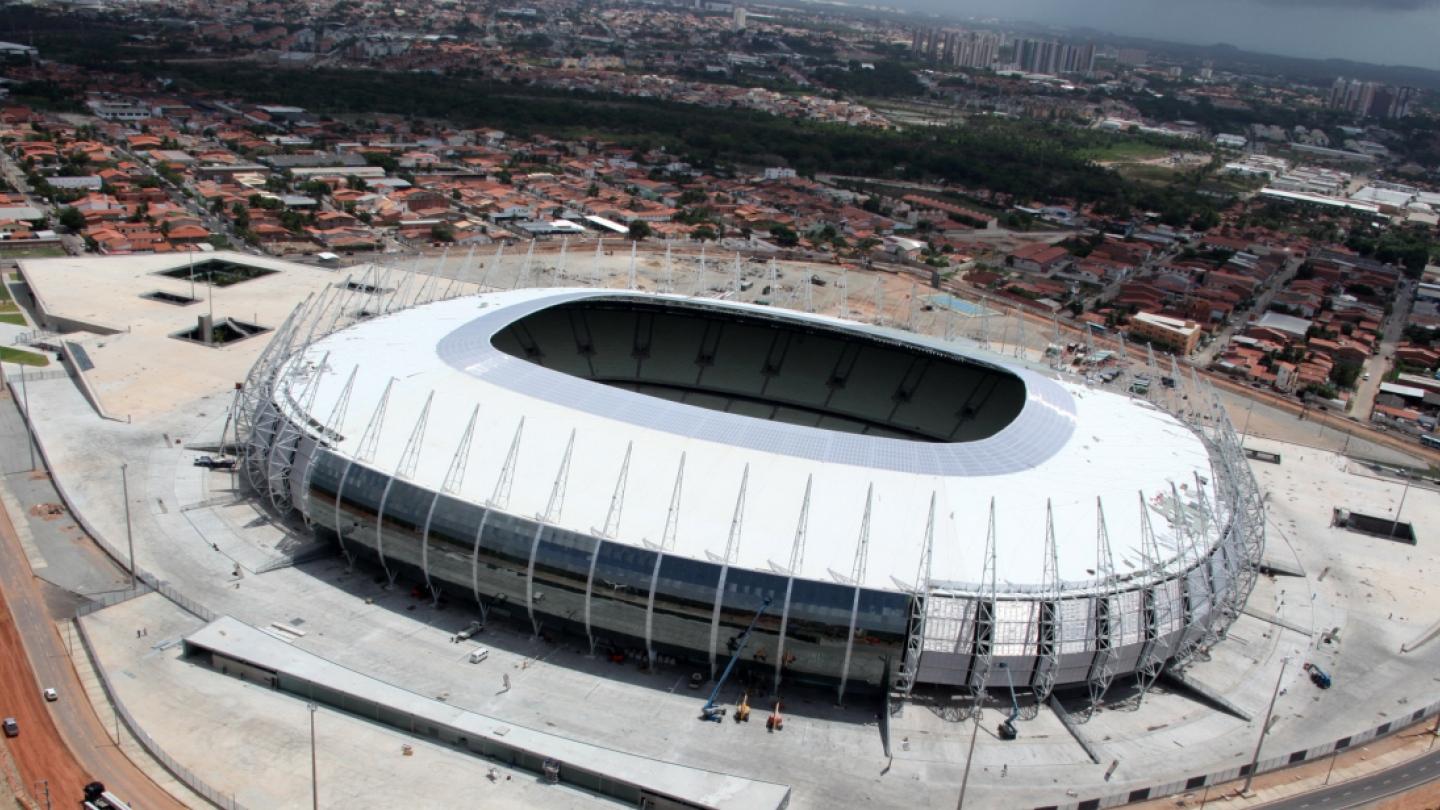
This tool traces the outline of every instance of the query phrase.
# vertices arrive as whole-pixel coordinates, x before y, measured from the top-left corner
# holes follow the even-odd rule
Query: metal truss
[[[1141,518],[1141,552],[1146,573],[1156,576],[1157,582],[1141,590],[1144,641],[1140,655],[1137,677],[1138,690],[1135,705],[1138,710],[1147,693],[1163,670],[1170,653],[1172,636],[1170,632],[1172,604],[1167,591],[1157,594],[1157,589],[1164,588],[1164,565],[1154,533],[1148,506],[1143,492],[1138,492],[1138,501]],[[1180,514],[1181,506],[1177,494],[1175,499],[1176,513]],[[1177,525],[1177,531],[1184,531],[1183,525]]]
[[[1094,602],[1095,612],[1093,623],[1095,638],[1095,653],[1087,678],[1089,694],[1089,712],[1093,714],[1103,703],[1104,697],[1114,679],[1118,655],[1117,642],[1121,635],[1123,617],[1118,609],[1118,588],[1110,542],[1101,499],[1097,497],[1097,567],[1099,594]]]
[[[975,610],[970,642],[971,651],[970,664],[965,685],[971,700],[970,711],[978,717],[983,703],[992,670],[997,594],[995,499],[990,500],[985,550],[985,562],[977,600],[974,606]]]
[[[1060,582],[1058,572],[1058,556],[1051,501],[1047,499],[1046,514],[1044,562],[1039,621],[1037,629],[1037,653],[1031,683],[1031,687],[1034,697],[1033,706],[1036,710],[1051,697],[1058,672],[1058,657],[1061,622],[1059,611]]]
[[[376,520],[376,549],[390,586],[393,587],[398,571],[391,569],[384,551],[384,519],[389,496],[396,481],[400,479],[408,479],[413,476],[429,418],[435,392],[431,390],[402,451],[395,470],[387,479],[381,498]]]
[[[931,582],[937,494],[932,490],[923,542],[921,557],[915,581],[911,590],[910,607],[911,613],[906,640],[904,658],[894,685],[895,692],[907,698],[911,693],[918,674],[920,661],[923,652],[927,611],[926,604]]]

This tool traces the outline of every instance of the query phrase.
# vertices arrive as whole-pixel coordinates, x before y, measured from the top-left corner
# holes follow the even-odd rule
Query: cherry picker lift
[[[744,632],[737,641],[730,660],[727,664],[702,710],[700,719],[716,722],[720,722],[726,711],[715,704],[722,688],[735,666],[759,620],[772,602],[772,598],[767,597],[752,619]]]
[[[1018,732],[1014,724],[1020,713],[1012,676],[1010,669],[1006,664],[1002,663],[998,665],[1006,672],[1012,703],[1011,712],[1007,718],[1001,722],[997,728],[998,737],[1002,740],[1015,740],[1018,736]]]

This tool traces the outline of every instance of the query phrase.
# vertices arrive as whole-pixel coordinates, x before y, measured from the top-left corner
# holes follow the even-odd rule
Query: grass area
[[[0,312],[0,323],[5,323],[20,326],[26,326],[27,324],[22,314],[15,312]]]
[[[1115,171],[1126,180],[1137,183],[1162,186],[1168,185],[1173,182],[1179,172],[1176,168],[1168,165],[1140,164],[1127,164],[1114,167]]]
[[[1167,156],[1173,151],[1171,148],[1139,140],[1127,140],[1117,139],[1112,143],[1084,150],[1079,153],[1080,157],[1099,163],[1126,162],[1149,160]]]
[[[6,347],[0,347],[0,362],[10,362],[24,365],[41,367],[49,365],[49,359],[42,355]]]
[[[26,248],[6,248],[0,255],[8,259],[27,259],[63,257],[67,255],[63,247],[56,245],[45,245]]]

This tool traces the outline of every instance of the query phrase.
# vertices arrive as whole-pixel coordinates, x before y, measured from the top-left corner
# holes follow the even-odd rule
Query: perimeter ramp
[[[791,787],[646,758],[529,729],[428,698],[339,666],[226,615],[210,623],[184,640],[187,656],[207,661],[218,671],[287,692],[422,737],[430,738],[540,774],[557,776],[559,781],[632,804],[674,810],[784,810],[790,801]]]

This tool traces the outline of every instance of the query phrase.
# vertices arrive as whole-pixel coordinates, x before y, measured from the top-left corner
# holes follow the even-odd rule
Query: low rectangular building
[[[1154,344],[1164,346],[1181,355],[1188,355],[1196,349],[1202,329],[1196,322],[1145,312],[1141,312],[1131,318],[1128,332],[1133,337],[1147,340]]]

